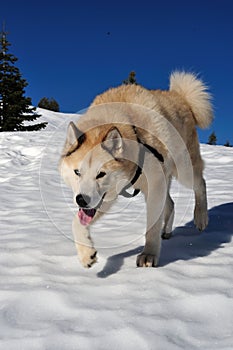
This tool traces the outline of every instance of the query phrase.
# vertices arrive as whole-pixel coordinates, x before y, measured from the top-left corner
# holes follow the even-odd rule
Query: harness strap
[[[148,152],[152,153],[160,162],[164,162],[164,159],[162,155],[153,147],[147,144],[144,144],[138,137],[136,132],[136,128],[137,127],[133,126],[134,131],[137,137],[137,141],[138,141],[140,149],[139,150],[138,164],[137,167],[135,174],[132,180],[123,188],[119,194],[127,198],[132,198],[139,194],[140,193],[140,189],[134,189],[134,191],[132,194],[126,191],[129,188],[135,184],[139,178],[141,176],[145,158],[145,153]]]
[[[134,185],[140,176],[141,176],[144,162],[145,155],[145,151],[144,147],[141,146],[141,143],[139,143],[140,148],[139,153],[138,163],[136,171],[134,176],[132,180],[123,188],[119,194],[127,198],[131,198],[134,197],[140,193],[140,189],[134,189],[134,191],[132,194],[126,191],[129,188]]]

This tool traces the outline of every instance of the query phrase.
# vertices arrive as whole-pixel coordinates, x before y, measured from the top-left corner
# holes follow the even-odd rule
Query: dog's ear
[[[109,153],[115,157],[119,156],[122,153],[123,149],[123,140],[120,132],[117,127],[113,127],[109,129],[102,142],[102,148],[109,152]]]
[[[72,153],[84,142],[85,138],[85,134],[77,128],[77,126],[72,122],[70,122],[67,131],[67,135],[63,153],[66,155],[70,155]]]
[[[67,137],[66,141],[71,145],[72,145],[78,141],[83,134],[77,127],[74,123],[74,122],[71,121],[69,124],[67,131]]]

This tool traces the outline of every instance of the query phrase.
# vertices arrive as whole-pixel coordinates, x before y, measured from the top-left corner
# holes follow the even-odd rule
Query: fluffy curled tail
[[[197,126],[201,128],[207,128],[212,121],[213,117],[213,112],[211,102],[211,95],[207,92],[207,88],[204,83],[193,74],[192,73],[178,72],[173,72],[170,77],[170,90],[175,91],[181,95],[186,101],[189,105],[192,110]]]

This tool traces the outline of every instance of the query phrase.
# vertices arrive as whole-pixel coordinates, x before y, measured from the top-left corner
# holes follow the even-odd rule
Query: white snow
[[[95,227],[93,235],[98,251],[98,263],[89,270],[84,269],[77,259],[71,231],[71,222],[76,209],[72,203],[72,194],[63,183],[57,170],[57,164],[65,136],[66,126],[71,119],[77,119],[78,115],[68,115],[40,110],[43,120],[50,122],[48,128],[40,132],[22,133],[0,133],[0,140],[0,289],[0,349],[9,350],[89,350],[93,348],[100,350],[132,350],[177,350],[182,349],[229,350],[233,348],[233,182],[233,149],[219,146],[200,145],[206,165],[205,176],[207,182],[210,222],[206,231],[202,233],[196,232],[192,220],[192,214],[194,201],[192,192],[173,182],[172,193],[176,203],[175,231],[172,239],[163,242],[159,268],[136,268],[135,259],[144,242],[143,234],[145,227],[145,207],[142,195],[132,200],[120,199],[110,212]]]

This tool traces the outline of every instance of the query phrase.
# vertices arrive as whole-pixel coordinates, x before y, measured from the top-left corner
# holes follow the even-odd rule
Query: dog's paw
[[[161,234],[162,239],[167,240],[171,238],[172,236],[172,232],[166,233],[167,232],[162,232],[162,236]]]
[[[207,227],[208,223],[208,215],[207,211],[203,211],[195,210],[194,217],[194,223],[196,227],[199,231],[202,231]]]
[[[157,256],[154,255],[141,253],[137,257],[136,263],[137,267],[156,267],[158,264],[158,260]]]
[[[78,249],[78,253],[79,259],[84,268],[88,268],[92,267],[93,264],[97,262],[97,251],[94,249],[96,248],[80,245],[79,245]]]

